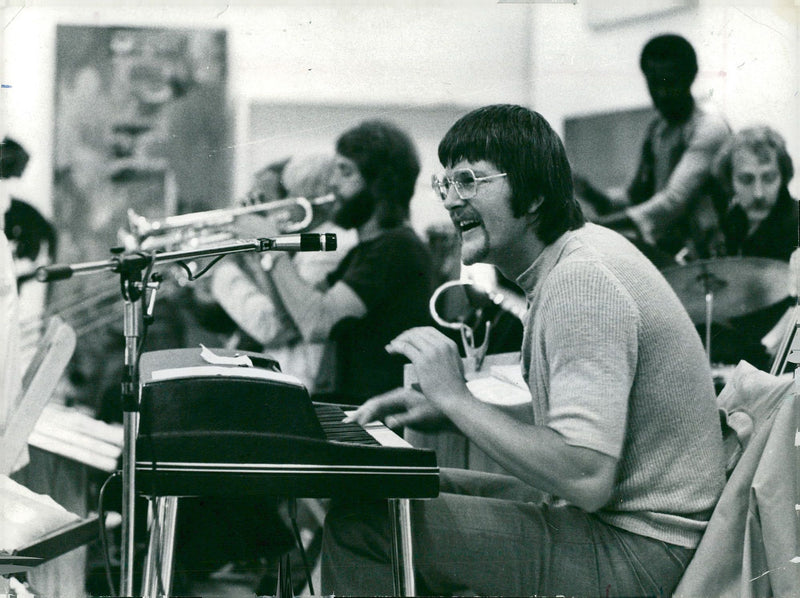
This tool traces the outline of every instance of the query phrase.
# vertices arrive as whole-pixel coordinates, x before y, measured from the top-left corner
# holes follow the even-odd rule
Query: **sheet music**
[[[66,510],[49,496],[33,492],[4,475],[0,475],[0,550],[11,552],[47,534],[80,520],[79,516]]]
[[[218,355],[201,343],[200,345],[201,349],[200,355],[203,360],[212,365],[239,366],[253,367],[253,363],[247,355],[238,355],[231,357]]]
[[[122,450],[124,433],[121,424],[109,424],[95,419],[75,409],[51,403],[44,410],[28,440],[29,445],[37,448],[92,467],[101,471],[112,472],[116,470]]]
[[[526,388],[522,388],[517,384],[510,382],[505,379],[492,375],[473,379],[467,382],[467,387],[478,399],[487,403],[498,405],[514,405],[527,403],[531,401],[530,391]]]

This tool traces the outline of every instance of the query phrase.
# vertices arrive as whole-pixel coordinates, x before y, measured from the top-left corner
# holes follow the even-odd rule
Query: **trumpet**
[[[128,230],[126,234],[120,233],[120,239],[127,248],[158,248],[179,245],[191,240],[198,241],[201,236],[205,243],[224,241],[233,235],[224,228],[231,226],[237,217],[249,214],[258,214],[275,213],[279,220],[281,232],[289,234],[299,232],[307,228],[313,220],[315,208],[332,203],[336,198],[332,193],[311,199],[303,197],[290,198],[258,204],[169,216],[159,220],[153,220],[137,214],[131,209],[127,210]],[[300,217],[296,217],[299,209]],[[159,240],[153,241],[156,236]]]

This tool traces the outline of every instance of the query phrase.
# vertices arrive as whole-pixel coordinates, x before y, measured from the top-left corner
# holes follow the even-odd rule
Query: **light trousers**
[[[441,495],[436,499],[413,501],[414,563],[418,595],[568,596],[670,596],[695,551],[617,529],[575,507],[542,504],[538,492],[513,477],[472,471],[442,469]],[[323,528],[322,593],[326,595],[392,595],[391,544],[388,506],[384,500],[334,504]]]

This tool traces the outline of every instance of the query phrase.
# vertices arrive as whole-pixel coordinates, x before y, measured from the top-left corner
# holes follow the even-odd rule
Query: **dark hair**
[[[650,62],[667,62],[674,66],[674,72],[682,77],[687,84],[693,83],[698,71],[698,66],[696,54],[692,45],[684,37],[674,34],[662,34],[651,39],[645,44],[640,57],[640,68],[646,76],[650,69]]]
[[[777,162],[781,177],[782,186],[786,187],[793,176],[794,172],[792,160],[787,151],[784,139],[779,133],[767,126],[752,126],[741,130],[728,138],[716,155],[712,164],[712,172],[723,192],[729,197],[733,195],[732,177],[733,157],[737,150],[744,149],[754,154],[761,160],[768,160],[771,150],[775,152]]]
[[[532,216],[536,234],[547,245],[567,231],[579,228],[585,221],[582,211],[574,196],[571,170],[565,149],[559,137],[544,118],[536,112],[518,105],[492,105],[477,109],[460,118],[449,130],[439,144],[438,153],[440,162],[447,168],[463,160],[474,162],[486,160],[507,174],[512,193],[511,202],[512,213],[516,217],[526,217],[529,209],[539,198],[543,200],[538,210]]]
[[[35,261],[39,255],[42,243],[46,242],[48,246],[48,257],[52,260],[56,258],[57,244],[57,233],[53,224],[42,215],[36,208],[24,201],[12,197],[9,209],[5,212],[4,231],[7,238],[17,243],[16,252],[16,258],[27,258]]]
[[[408,218],[410,201],[414,193],[416,181],[420,170],[419,158],[414,143],[406,133],[390,122],[379,120],[371,120],[363,122],[342,134],[338,139],[336,145],[337,153],[355,162],[361,175],[365,180],[368,189],[376,201],[376,208],[381,226],[388,228],[399,225]]]
[[[24,170],[29,159],[29,155],[22,145],[13,139],[6,136],[0,143],[0,178],[7,178],[13,176],[20,176]]]

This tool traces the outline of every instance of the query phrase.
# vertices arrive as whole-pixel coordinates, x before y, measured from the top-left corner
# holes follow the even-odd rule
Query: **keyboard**
[[[364,428],[354,422],[344,423],[345,413],[340,405],[312,402],[302,383],[273,369],[197,362],[198,349],[176,349],[142,354],[140,365],[141,391],[141,415],[136,447],[136,491],[147,496],[258,495],[301,498],[361,497],[366,498],[425,498],[438,496],[439,472],[434,451],[415,448],[381,424],[371,424]]]

